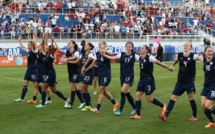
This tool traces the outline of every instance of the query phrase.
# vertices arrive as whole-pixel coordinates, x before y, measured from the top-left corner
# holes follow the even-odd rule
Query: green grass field
[[[169,117],[167,122],[163,122],[156,116],[162,112],[160,108],[145,101],[144,95],[142,99],[142,110],[141,108],[142,119],[138,120],[131,120],[129,114],[132,109],[127,100],[122,116],[115,116],[112,111],[112,104],[105,98],[99,114],[97,114],[90,112],[82,112],[76,107],[80,104],[77,97],[76,98],[73,109],[67,109],[63,108],[64,102],[54,94],[52,94],[53,103],[47,106],[43,109],[34,108],[35,105],[29,104],[27,102],[19,103],[12,101],[20,96],[22,87],[22,81],[26,68],[27,67],[0,67],[0,74],[0,134],[46,134],[57,134],[61,133],[63,134],[67,133],[74,134],[146,134],[182,134],[198,134],[202,133],[206,134],[210,134],[214,133],[214,128],[203,128],[208,122],[200,107],[200,93],[202,89],[204,77],[202,67],[202,63],[197,63],[196,87],[197,91],[196,96],[196,100],[198,107],[198,113],[199,121],[191,123],[186,120],[192,116],[191,109],[186,94],[185,94],[178,99],[173,110]],[[154,74],[156,81],[156,90],[153,94],[154,97],[165,103],[168,103],[177,77],[178,68],[176,67],[174,72],[170,72],[156,65],[154,67]],[[66,65],[56,65],[55,68],[57,72],[58,89],[63,92],[65,96],[70,97],[69,84],[67,77]],[[120,64],[112,64],[112,80],[109,86],[109,90],[117,101],[120,101],[119,65]],[[139,67],[136,63],[135,68],[135,80],[131,92],[134,97],[139,75]],[[33,94],[33,84],[30,82],[28,92],[25,99],[31,99]],[[93,106],[96,106],[98,96],[93,95],[93,89],[91,86],[90,88]],[[40,94],[38,94],[38,103],[41,98]]]

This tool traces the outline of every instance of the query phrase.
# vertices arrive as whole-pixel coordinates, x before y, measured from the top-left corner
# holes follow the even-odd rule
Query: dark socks
[[[42,88],[40,84],[38,87],[38,90],[41,95],[42,93]]]
[[[56,95],[65,101],[68,99],[59,91],[58,91],[54,93],[56,94]]]
[[[91,107],[91,98],[89,93],[87,91],[88,102],[89,100],[89,104]]]
[[[46,91],[43,91],[41,92],[42,96],[42,105],[45,105],[46,95]]]
[[[160,101],[155,98],[154,97],[152,103],[156,105],[161,107],[161,109],[164,105],[164,104],[160,102]]]
[[[126,93],[126,96],[133,109],[137,109],[136,108],[133,97],[132,97],[130,93]]]
[[[136,101],[136,114],[140,116],[141,103],[141,101]]]
[[[215,114],[215,107],[213,106],[210,110],[211,113]]]
[[[206,109],[202,111],[204,111],[204,113],[209,120],[210,122],[214,123],[214,120],[211,114],[210,110]]]
[[[123,110],[126,99],[126,97],[125,93],[121,92],[121,96],[120,105],[120,109],[119,109],[122,113],[122,109]]]
[[[22,90],[21,99],[25,99],[24,98],[27,92],[28,88],[27,86],[23,86]]]
[[[51,96],[46,98],[48,99],[46,100],[51,101]]]
[[[193,117],[197,117],[197,106],[195,100],[190,100],[190,104],[193,112]]]
[[[174,106],[175,102],[176,101],[170,100],[167,107],[165,115],[167,118],[168,116],[172,110]]]
[[[76,92],[75,91],[71,91],[71,96],[70,103],[72,107],[75,99],[75,96]]]
[[[78,97],[81,103],[84,103],[84,101],[81,94],[80,90],[76,90],[76,92],[75,90],[76,94]]]
[[[86,104],[86,106],[90,106],[89,105],[88,97],[86,92],[83,92],[82,95],[84,100]]]
[[[101,106],[101,104],[97,104],[96,109],[97,107],[98,112]]]
[[[33,97],[34,102],[37,98],[37,96],[33,96]]]
[[[111,102],[113,105],[117,103],[116,102],[113,98],[111,101]]]

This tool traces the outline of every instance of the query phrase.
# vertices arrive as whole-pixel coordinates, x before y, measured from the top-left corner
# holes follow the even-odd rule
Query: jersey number
[[[125,58],[125,63],[129,63],[130,59],[131,58]]]
[[[185,67],[187,67],[187,61],[182,62],[184,63]]]
[[[143,63],[139,64],[141,65],[141,69],[145,68],[144,67],[144,64]]]

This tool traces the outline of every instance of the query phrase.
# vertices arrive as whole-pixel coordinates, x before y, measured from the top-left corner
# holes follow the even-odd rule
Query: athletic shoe
[[[164,106],[162,108],[161,115],[164,115],[166,111],[166,104],[164,104]]]
[[[68,104],[65,108],[70,109],[74,107],[70,104]]]
[[[85,105],[85,103],[81,103],[78,107],[79,109],[84,107]]]
[[[93,112],[98,114],[99,112],[97,108],[91,108],[90,110]]]
[[[120,110],[118,110],[114,112],[114,114],[119,116],[123,114],[122,113]]]
[[[187,120],[190,122],[194,122],[198,120],[198,118],[196,117],[191,117],[191,118]]]
[[[17,99],[13,100],[16,102],[24,102],[24,99],[19,98]]]
[[[117,101],[113,106],[113,111],[114,113],[117,109],[119,104]]]
[[[130,114],[130,115],[134,115],[136,113],[136,109],[133,109]]]
[[[136,114],[135,115],[130,117],[130,119],[141,119],[141,116],[140,116]]]
[[[48,101],[50,100],[46,100],[45,103],[46,104],[51,104],[52,102],[52,100]]]
[[[64,106],[65,108],[69,108],[70,106],[69,107],[70,103],[69,105],[70,100],[68,98],[65,102]]]
[[[98,93],[95,91],[94,90],[93,95],[96,95]]]
[[[215,123],[210,122],[204,127],[206,128],[215,127]]]
[[[30,104],[36,104],[36,100],[28,100],[26,101]]]
[[[85,106],[85,107],[80,110],[83,111],[87,111],[91,110],[91,107],[89,106]]]
[[[159,118],[164,121],[167,121],[167,117],[164,115],[158,115]]]
[[[34,107],[38,108],[45,108],[45,105],[40,104]]]

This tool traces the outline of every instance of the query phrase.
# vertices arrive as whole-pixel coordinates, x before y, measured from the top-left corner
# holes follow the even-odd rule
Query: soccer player
[[[70,104],[68,108],[72,108],[75,98],[75,94],[77,95],[81,103],[79,107],[77,108],[82,108],[84,105],[84,103],[80,90],[78,90],[78,84],[80,81],[80,67],[79,63],[70,63],[70,61],[74,61],[78,58],[79,58],[78,46],[75,41],[71,40],[69,40],[67,45],[68,49],[66,52],[58,47],[58,45],[56,45],[58,50],[62,53],[66,55],[65,56],[63,60],[65,62],[67,62],[67,66],[68,74],[70,85],[71,96],[70,100]]]
[[[179,67],[178,78],[170,100],[168,104],[166,112],[162,115],[157,116],[162,120],[167,122],[167,118],[172,110],[176,101],[180,95],[181,96],[186,90],[188,97],[192,110],[193,114],[192,117],[187,121],[193,122],[198,120],[197,115],[197,108],[196,103],[194,99],[195,90],[194,79],[195,81],[196,67],[196,60],[202,60],[202,57],[195,54],[191,52],[192,48],[192,43],[190,42],[186,42],[184,45],[184,51],[183,53],[179,53],[175,56],[175,60],[173,64],[173,65],[169,66],[172,68],[179,62]]]
[[[55,70],[53,66],[53,63],[55,56],[54,54],[56,49],[55,50],[54,43],[56,44],[55,40],[56,39],[52,38],[52,42],[50,46],[47,46],[43,44],[42,45],[41,47],[44,54],[46,54],[46,58],[45,56],[43,60],[44,70],[43,78],[42,93],[42,103],[36,106],[38,108],[43,108],[45,107],[46,91],[48,88],[49,86],[53,93],[54,93],[59,97],[65,101],[65,103],[64,107],[68,108],[70,100],[65,97],[61,92],[57,90],[56,85],[56,74]]]
[[[93,62],[94,58],[94,54],[90,51],[94,48],[93,44],[92,44],[88,42],[84,46],[84,51],[80,57],[79,61],[80,59],[82,63],[82,79],[81,92],[86,106],[80,110],[83,111],[89,111],[91,108],[91,100],[90,95],[88,90],[88,86],[91,85],[92,85],[93,80],[94,76],[93,69],[94,64]]]
[[[122,52],[115,56],[110,56],[105,53],[104,52],[104,56],[110,59],[119,59],[120,61],[120,73],[121,91],[121,95],[120,106],[119,110],[115,111],[115,115],[122,115],[122,113],[126,99],[126,96],[133,109],[131,113],[129,114],[134,114],[136,113],[136,109],[135,105],[134,100],[130,93],[130,87],[132,86],[134,79],[134,62],[139,60],[139,56],[134,53],[133,49],[134,45],[133,43],[129,41],[125,45],[126,52]]]
[[[99,50],[100,51],[96,52],[94,63],[96,60],[98,71],[98,75],[99,91],[99,95],[98,102],[96,108],[91,109],[91,111],[96,112],[94,113],[99,113],[100,108],[104,97],[105,96],[110,100],[113,105],[113,111],[115,112],[117,110],[118,104],[112,96],[107,90],[107,86],[108,86],[111,80],[111,72],[110,59],[107,58],[102,55],[102,51],[106,51],[106,42],[102,41],[99,44]],[[108,53],[107,51],[106,53]]]
[[[147,101],[152,103],[162,108],[162,114],[164,114],[166,109],[166,105],[163,103],[162,103],[157,99],[152,96],[152,94],[156,88],[155,87],[155,82],[153,74],[153,63],[154,63],[171,71],[174,71],[165,64],[156,59],[154,56],[150,55],[151,54],[151,50],[150,49],[147,45],[143,45],[141,48],[140,53],[139,63],[140,71],[140,77],[136,91],[136,114],[133,116],[129,118],[134,119],[140,119],[141,117],[140,113],[141,107],[141,98],[144,93],[145,93]]]
[[[40,46],[43,44],[46,45],[47,41],[46,35],[47,37],[46,33],[43,37],[41,44],[39,45],[37,57],[37,76],[34,84],[37,88],[38,86],[38,90],[34,90],[34,95],[32,99],[27,101],[28,103],[32,104],[36,104],[36,100],[38,91],[41,93],[42,93],[42,89],[41,85],[38,85],[44,81],[42,81],[43,77],[42,79],[43,75],[43,61],[42,61],[45,56],[42,52],[42,50]],[[46,102],[45,103],[45,104],[49,104],[52,103],[51,98],[50,91],[49,88],[46,92],[48,97],[47,98]]]
[[[215,99],[215,57],[213,57],[213,48],[209,46],[210,47],[206,47],[204,51],[204,63],[203,68],[205,75],[204,85],[203,89],[201,93],[201,106],[204,112],[204,113],[209,120],[210,122],[204,127],[208,128],[211,127],[215,127],[215,123],[213,118],[212,115],[213,114],[215,114],[215,106],[213,106],[213,103]]]
[[[29,41],[28,43],[28,47],[26,49],[24,46],[22,42],[22,38],[20,35],[18,38],[18,42],[19,40],[20,47],[23,51],[28,53],[27,62],[28,60],[27,68],[24,78],[22,91],[21,96],[20,98],[13,100],[16,102],[24,102],[24,98],[26,94],[28,89],[28,85],[30,81],[33,82],[34,82],[34,96],[36,96],[38,91],[38,87],[35,83],[35,82],[37,75],[37,55],[38,51],[36,41],[35,32],[33,35],[33,41]],[[36,101],[36,98],[35,99]]]

